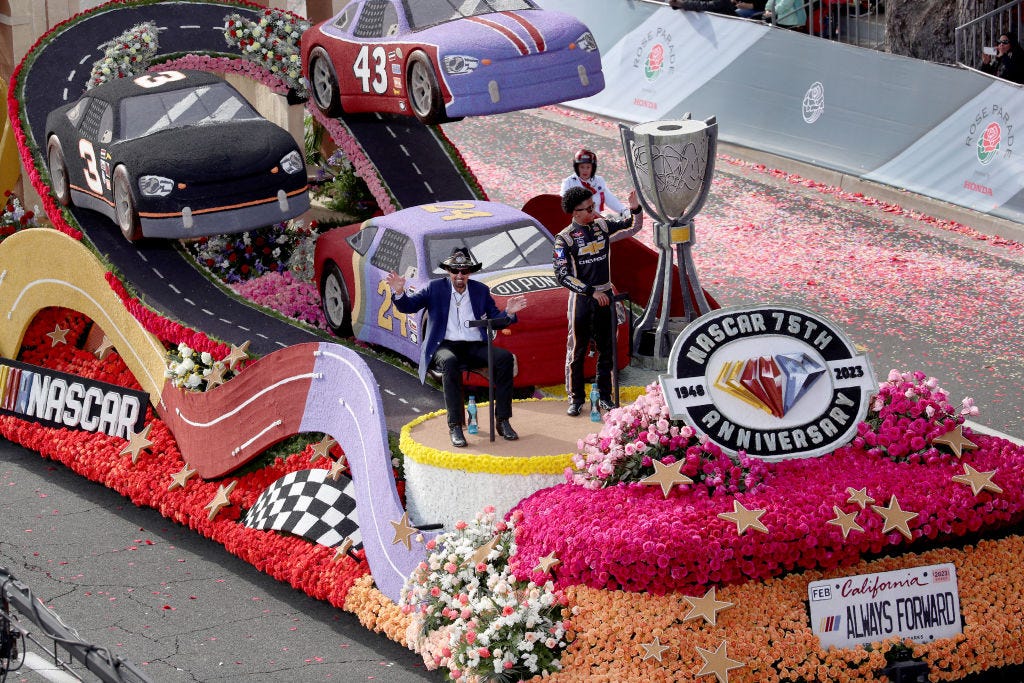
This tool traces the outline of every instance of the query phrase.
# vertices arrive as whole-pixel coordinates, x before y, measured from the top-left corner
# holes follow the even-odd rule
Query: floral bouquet
[[[213,387],[213,376],[225,381],[236,374],[227,364],[219,360],[215,360],[209,352],[198,352],[181,342],[177,347],[168,351],[166,355],[168,365],[164,376],[170,378],[175,387],[199,392]]]
[[[316,196],[324,198],[327,208],[348,214],[358,219],[364,219],[372,215],[377,208],[376,203],[364,180],[357,175],[354,166],[341,149],[337,149],[326,158],[317,161],[316,179],[313,191]]]
[[[202,237],[187,243],[187,247],[198,262],[221,280],[230,284],[241,282],[273,272],[281,273],[289,269],[299,281],[311,281],[313,273],[313,252],[318,225],[315,221],[308,222],[293,219],[260,229],[236,234]]]
[[[573,467],[566,470],[566,480],[593,490],[620,483],[637,482],[655,473],[654,460],[670,466],[682,458],[686,462],[680,470],[696,484],[733,494],[746,491],[764,479],[766,468],[764,463],[741,454],[735,461],[712,443],[696,438],[692,428],[669,418],[669,412],[659,383],[655,382],[646,387],[646,392],[633,403],[608,412],[601,431],[578,441],[578,451],[573,457]]]
[[[515,524],[523,519],[521,513],[514,513],[508,521],[495,520],[494,508],[489,506],[470,523],[459,521],[453,530],[427,542],[428,557],[407,580],[399,603],[405,613],[414,615],[406,639],[423,657],[428,670],[446,666],[453,681],[506,681],[521,680],[561,670],[560,654],[567,644],[568,621],[563,619],[564,595],[554,588],[550,580],[542,584],[516,579],[509,568],[508,559],[516,552]]]
[[[152,22],[145,22],[135,26],[109,41],[99,46],[105,55],[94,63],[87,89],[118,78],[134,76],[143,73],[155,57],[158,47],[158,33],[160,29]]]
[[[897,461],[906,460],[936,450],[928,446],[934,437],[940,436],[961,425],[966,417],[977,415],[979,411],[971,397],[964,398],[958,411],[949,401],[948,393],[938,386],[938,380],[921,372],[903,372],[891,370],[886,381],[881,383],[877,394],[872,402],[867,419],[858,425],[858,435],[853,442],[854,447],[863,448],[876,455],[884,454]]]
[[[18,197],[8,190],[4,192],[6,202],[3,211],[0,215],[0,239],[9,236],[18,230],[37,226],[37,222],[33,211],[24,209]]]
[[[266,9],[255,23],[236,13],[225,17],[224,35],[228,44],[240,48],[243,57],[256,63],[278,76],[300,97],[306,96],[307,88],[301,78],[301,61],[299,51],[300,36],[311,26],[309,22],[290,12],[278,9]]]

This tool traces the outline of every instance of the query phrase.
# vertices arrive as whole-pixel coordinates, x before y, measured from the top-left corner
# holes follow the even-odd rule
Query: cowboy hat
[[[482,263],[478,262],[472,255],[466,247],[454,247],[450,256],[439,263],[439,267],[445,270],[450,271],[454,269],[464,269],[470,272],[478,272],[482,267]]]

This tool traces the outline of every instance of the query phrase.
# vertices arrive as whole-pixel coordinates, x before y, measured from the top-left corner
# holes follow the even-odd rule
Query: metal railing
[[[85,671],[75,665],[74,659],[99,680],[108,683],[152,683],[135,665],[117,656],[112,655],[108,650],[85,641],[55,613],[34,597],[28,586],[17,580],[5,567],[0,567],[0,681],[6,680],[8,673],[46,664],[49,671],[58,670],[80,682]],[[27,648],[29,642],[48,656],[44,659]]]
[[[955,56],[956,63],[960,66],[977,70],[981,69],[983,48],[994,48],[999,36],[1008,31],[1015,31],[1019,41],[1024,20],[1024,0],[1014,0],[954,29]]]

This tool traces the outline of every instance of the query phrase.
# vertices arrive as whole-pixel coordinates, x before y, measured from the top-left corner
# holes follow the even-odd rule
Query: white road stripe
[[[68,673],[56,665],[44,658],[34,652],[26,652],[24,657],[25,665],[47,680],[56,683],[80,683],[81,679]]]

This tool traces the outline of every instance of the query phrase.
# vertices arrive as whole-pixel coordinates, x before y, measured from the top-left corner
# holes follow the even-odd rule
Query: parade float
[[[956,680],[1023,664],[1020,579],[1013,565],[1024,549],[1019,527],[1024,515],[1024,448],[963,426],[977,410],[969,399],[957,403],[926,373],[891,371],[879,383],[868,361],[838,327],[813,312],[777,304],[701,311],[677,336],[659,381],[621,392],[621,406],[572,435],[535,400],[517,405],[517,415],[536,410],[536,433],[558,437],[534,453],[525,437],[515,453],[500,453],[481,437],[468,457],[430,440],[431,413],[402,428],[398,454],[390,448],[378,382],[358,352],[328,340],[283,348],[253,361],[243,344],[221,342],[151,310],[98,254],[48,190],[44,148],[27,132],[19,87],[32,52],[13,77],[9,105],[28,177],[42,198],[51,227],[34,228],[19,219],[0,245],[0,307],[6,314],[0,337],[3,436],[214,540],[270,576],[356,615],[365,626],[415,650],[454,680],[650,680],[795,681],[899,680],[902,672],[927,670],[930,680]],[[243,61],[216,66],[275,84],[275,75]],[[267,458],[267,449],[300,434],[315,434],[294,451]],[[678,225],[661,245],[686,261]],[[478,492],[473,515],[458,506],[460,486]],[[386,212],[390,193],[368,174],[370,189]],[[268,12],[253,21],[292,21]],[[41,38],[38,50],[66,27]],[[184,56],[191,68],[204,59]]]

